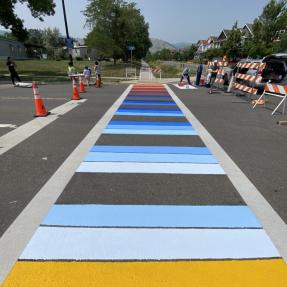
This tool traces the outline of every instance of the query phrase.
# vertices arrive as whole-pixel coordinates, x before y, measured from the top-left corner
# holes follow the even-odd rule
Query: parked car
[[[263,86],[268,82],[281,85],[287,85],[287,52],[285,53],[279,53],[270,55],[265,57],[262,62],[267,64],[266,65],[265,69],[261,72],[262,78],[261,85],[264,85]]]

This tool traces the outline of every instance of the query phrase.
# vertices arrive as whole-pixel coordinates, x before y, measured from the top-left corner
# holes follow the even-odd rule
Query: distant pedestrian
[[[76,74],[76,70],[74,66],[72,61],[71,60],[68,64],[68,76],[70,76],[71,81],[74,77],[72,76]]]
[[[209,93],[212,94],[212,89],[214,85],[219,69],[219,66],[217,60],[215,60],[210,68],[210,74],[211,72],[210,81],[210,88]]]
[[[91,72],[91,68],[90,70],[88,66],[85,66],[84,70],[83,71],[84,78],[85,80],[85,84],[89,86],[90,82]]]
[[[101,86],[101,69],[100,65],[98,61],[95,61],[94,68],[95,73],[96,77],[96,82],[97,84],[97,80],[98,80]]]
[[[6,64],[9,70],[12,82],[15,87],[15,79],[19,82],[21,82],[21,80],[15,68],[16,68],[16,64],[15,63],[11,58],[12,57],[8,57],[7,59],[7,63]]]
[[[182,75],[180,81],[180,85],[185,77],[186,78],[188,82],[189,85],[191,85],[190,78],[190,71],[188,67],[186,66],[183,70]]]
[[[200,81],[203,69],[203,65],[204,64],[200,63],[197,68],[196,81],[196,86],[199,86],[200,85]]]

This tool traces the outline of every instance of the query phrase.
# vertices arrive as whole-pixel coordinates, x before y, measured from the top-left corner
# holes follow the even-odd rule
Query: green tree
[[[277,33],[281,30],[286,30],[287,22],[287,1],[285,0],[275,1],[277,0],[271,0],[264,8],[262,14],[258,18],[254,20],[253,27],[253,32],[254,36],[247,45],[247,49],[250,56],[255,57],[262,57],[268,54],[274,53],[279,49],[281,49],[281,45],[276,42],[276,37]]]
[[[55,11],[55,4],[53,0],[43,0],[39,1],[33,0],[1,0],[0,19],[0,24],[7,29],[10,29],[15,37],[21,41],[26,40],[28,36],[28,31],[24,28],[23,20],[16,15],[15,10],[15,5],[18,3],[22,4],[26,3],[31,12],[32,16],[39,19],[40,21],[44,21],[43,20],[42,16],[49,15],[54,15]]]
[[[28,36],[25,42],[25,44],[35,45],[44,46],[44,39],[43,30],[39,29],[29,29],[28,32]]]
[[[223,57],[224,54],[223,53],[222,49],[215,48],[211,48],[209,49],[203,54],[202,58],[206,60],[212,60],[213,58],[222,57]]]
[[[87,17],[86,23],[92,30],[86,37],[85,42],[88,46],[97,48],[99,54],[111,55],[115,61],[119,58],[127,59],[129,56],[128,46],[135,46],[134,57],[139,58],[145,57],[145,56],[151,46],[151,43],[149,39],[148,25],[141,14],[139,9],[136,8],[136,4],[132,2],[130,3],[120,0],[89,0],[89,4],[83,14]]]
[[[237,21],[233,26],[231,31],[228,34],[227,40],[224,43],[222,47],[222,52],[231,60],[235,60],[240,57],[242,56],[242,49],[241,36],[241,32],[238,26]]]

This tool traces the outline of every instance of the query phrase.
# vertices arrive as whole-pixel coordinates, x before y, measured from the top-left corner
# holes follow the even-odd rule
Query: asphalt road
[[[100,90],[90,86],[87,93],[81,96],[89,100],[44,128],[34,135],[4,154],[0,158],[0,180],[1,184],[0,189],[0,235],[2,235],[5,231],[45,183],[49,179],[68,156],[103,115],[106,111],[124,90],[127,86],[124,85],[120,86],[106,86]],[[9,89],[1,90],[0,95],[1,122],[13,124],[20,126],[28,121],[33,120],[34,108],[33,98],[31,94],[31,89],[11,88]],[[67,102],[71,96],[71,87],[67,85],[49,85],[45,86],[40,86],[39,90],[44,100],[45,105],[48,110]],[[3,128],[2,135],[7,133],[12,130],[7,128]]]
[[[251,105],[244,99],[233,95],[220,92],[211,95],[207,93],[207,89],[203,88],[191,92],[187,90],[182,90],[172,87],[179,97],[200,121],[253,183],[287,224],[287,177],[286,173],[287,167],[287,162],[286,158],[287,150],[287,127],[276,124],[278,120],[287,120],[287,117],[280,114],[271,117],[271,110],[260,107],[253,110]]]
[[[228,272],[221,264],[238,252],[238,258],[269,259],[274,261],[274,266],[281,265],[275,271],[287,276],[285,266],[281,267],[282,261],[269,239],[265,240],[265,232],[260,224],[252,223],[250,227],[243,226],[213,227],[202,225],[196,227],[188,225],[186,230],[175,230],[172,215],[167,230],[155,223],[149,231],[142,225],[127,226],[127,231],[112,222],[119,220],[143,220],[141,216],[134,216],[124,209],[135,205],[140,209],[155,207],[157,216],[162,207],[167,208],[177,207],[181,209],[186,207],[207,208],[214,207],[248,209],[245,202],[227,174],[221,168],[221,163],[210,164],[213,156],[212,152],[207,162],[196,165],[195,160],[206,160],[206,157],[192,155],[192,160],[169,154],[161,155],[162,151],[155,155],[138,154],[131,149],[145,149],[158,147],[171,149],[176,146],[177,154],[181,148],[205,149],[207,144],[199,134],[191,135],[172,135],[178,126],[190,125],[185,131],[195,131],[196,121],[189,125],[190,117],[176,114],[181,111],[178,105],[168,106],[167,102],[172,102],[172,98],[152,99],[145,98],[146,103],[161,101],[159,106],[130,105],[123,103],[117,111],[117,107],[111,114],[111,121],[105,113],[117,104],[120,96],[126,90],[127,85],[110,85],[98,90],[91,86],[83,96],[87,100],[46,126],[30,137],[0,156],[0,238],[8,229],[67,158],[75,153],[83,139],[87,140],[99,149],[124,149],[128,147],[129,152],[103,153],[102,160],[84,160],[60,193],[53,208],[67,208],[69,222],[65,227],[60,224],[62,217],[58,215],[49,223],[40,226],[27,249],[21,256],[13,272],[11,282],[18,282],[23,264],[28,280],[34,280],[32,273],[44,280],[39,273],[40,260],[53,260],[45,265],[43,275],[47,271],[50,280],[58,286],[68,284],[66,280],[69,276],[70,264],[62,262],[64,279],[59,279],[52,274],[57,268],[57,261],[64,259],[58,254],[71,254],[77,249],[58,245],[53,249],[54,245],[65,241],[75,236],[83,243],[79,251],[66,258],[73,261],[91,260],[91,264],[102,264],[93,262],[94,258],[102,260],[117,260],[123,257],[133,261],[133,258],[158,260],[165,259],[164,255],[173,251],[167,241],[174,242],[173,236],[187,245],[181,248],[179,243],[173,248],[177,252],[184,252],[183,257],[171,257],[171,259],[195,259],[184,255],[192,250],[188,244],[197,236],[182,238],[190,233],[198,233],[200,240],[194,242],[200,249],[203,233],[225,233],[219,242],[229,241],[228,246],[236,241],[227,239],[233,232],[242,237],[242,241],[235,237],[237,244],[242,244],[242,248],[232,248],[232,256],[226,252],[225,245],[216,257],[216,268],[224,268],[219,272]],[[252,111],[250,104],[240,98],[220,92],[210,95],[204,87],[197,90],[180,90],[170,85],[177,96],[195,116],[251,181],[279,215],[287,224],[287,210],[285,202],[287,198],[286,153],[287,127],[277,125],[276,121],[285,117],[280,116],[270,117],[270,110],[261,108]],[[0,92],[0,123],[20,126],[33,119],[33,105],[31,89],[3,88]],[[39,87],[47,108],[50,110],[69,101],[71,94],[71,85],[50,85]],[[106,206],[121,210],[111,217],[111,231],[105,224],[93,226],[94,216],[90,216],[86,209],[89,205],[95,208]],[[94,257],[84,239],[95,235],[94,240],[104,237],[111,232],[115,233],[97,244],[102,244],[103,257]],[[251,242],[257,243],[250,235],[245,238],[245,234],[262,234],[262,243],[258,242],[258,249],[267,254],[261,257],[256,248],[247,248],[247,253],[240,257],[240,253]],[[93,133],[95,125],[104,117],[110,124],[123,126],[119,133],[114,132],[119,128],[114,126],[107,127],[97,136]],[[133,243],[157,247],[150,257],[141,257],[146,251],[133,247]],[[83,207],[87,222],[78,226],[74,208]],[[167,169],[175,169],[174,174],[157,169],[161,160]],[[0,135],[8,135],[12,128],[0,128]],[[125,134],[134,125],[134,133],[144,132],[142,134]],[[45,254],[51,254],[52,258],[37,254],[39,248]],[[158,234],[150,245],[146,242],[152,238],[153,234]],[[28,261],[35,261],[36,270],[30,266]],[[133,168],[143,168],[144,172],[134,172]],[[156,219],[153,215],[146,224],[151,224]],[[116,238],[122,238],[127,247],[127,252],[122,243]],[[207,251],[213,253],[216,248],[207,247]],[[78,273],[79,264],[70,276]],[[131,238],[137,234],[141,234],[134,242]],[[247,263],[257,270],[253,264],[256,259]],[[210,259],[210,254],[198,258]],[[169,135],[163,134],[165,125]],[[157,130],[158,134],[152,134],[152,129]],[[127,100],[133,100],[132,92]],[[215,217],[208,220],[221,221]],[[242,218],[236,213],[236,220]],[[195,221],[201,219],[195,215]],[[256,255],[248,257],[254,251]],[[167,113],[171,116],[161,116]],[[181,164],[185,159],[187,164]],[[130,286],[135,286],[137,280]],[[183,264],[180,262],[172,266]]]

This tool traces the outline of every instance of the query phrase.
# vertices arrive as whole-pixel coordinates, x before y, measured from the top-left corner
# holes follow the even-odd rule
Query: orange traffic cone
[[[85,92],[85,87],[83,81],[82,82],[82,77],[80,77],[80,81],[79,92],[81,93],[85,93],[86,91]]]
[[[100,88],[101,86],[101,81],[98,75],[96,77],[96,88]]]
[[[75,100],[79,100],[81,99],[79,95],[78,88],[74,77],[73,80],[73,91],[72,98],[70,99]]]
[[[51,113],[46,111],[48,110],[46,110],[42,99],[38,91],[38,88],[35,82],[33,82],[32,85],[33,93],[34,97],[35,109],[35,117],[44,117],[50,114]]]

